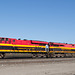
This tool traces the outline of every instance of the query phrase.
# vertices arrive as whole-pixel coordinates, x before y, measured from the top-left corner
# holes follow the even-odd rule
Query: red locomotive
[[[6,53],[31,53],[32,55],[32,57],[64,57],[68,56],[73,57],[75,56],[75,44],[71,44],[61,43],[48,42],[42,41],[26,40],[27,39],[22,40],[18,39],[19,40],[10,38],[5,38],[1,37],[0,40],[0,58],[4,58]]]
[[[47,44],[48,46],[48,42],[41,41],[27,40],[26,39],[22,40],[18,39],[17,41],[17,39],[7,38],[0,38],[0,57],[3,58],[5,57],[5,53],[31,53],[32,55],[32,57],[36,57],[37,55],[37,57],[42,56],[43,58],[46,54],[46,49],[45,48]]]
[[[59,43],[49,42],[49,49],[51,50],[49,50],[51,57],[74,57],[75,55],[75,44],[71,44],[63,43]]]

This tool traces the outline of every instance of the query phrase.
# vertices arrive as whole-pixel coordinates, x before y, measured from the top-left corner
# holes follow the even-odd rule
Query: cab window
[[[3,41],[4,41],[4,38],[0,39]]]
[[[6,41],[8,41],[8,38],[6,38]]]

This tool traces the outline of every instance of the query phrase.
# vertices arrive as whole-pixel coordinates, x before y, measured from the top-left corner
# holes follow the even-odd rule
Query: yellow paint
[[[61,48],[62,50],[66,49],[71,50],[71,49],[75,49],[75,48],[67,47],[48,47],[51,48]]]
[[[0,46],[9,46],[20,47],[40,47],[45,48],[45,46],[41,46],[31,45],[20,45],[8,44],[4,44],[0,43]]]
[[[50,53],[75,53],[75,51],[50,51]]]
[[[31,50],[33,51],[27,50],[0,50],[0,52],[19,52],[17,53],[22,52],[47,52],[45,51],[39,51]]]

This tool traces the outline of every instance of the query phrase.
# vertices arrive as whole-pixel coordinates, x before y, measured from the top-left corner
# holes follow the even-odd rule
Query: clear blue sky
[[[27,39],[32,40],[30,39],[34,40],[38,40],[55,42],[75,43],[75,0],[0,0],[0,37],[4,37],[15,38]]]

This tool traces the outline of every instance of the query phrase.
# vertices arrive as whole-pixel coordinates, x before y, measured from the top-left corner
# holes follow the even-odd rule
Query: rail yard
[[[27,58],[6,58],[4,59],[0,59],[0,74],[3,75],[75,75],[75,58],[42,58],[38,59],[37,57],[37,59]]]
[[[28,40],[24,39],[24,40],[19,39],[7,38],[0,37],[0,74],[3,75],[75,75],[75,57],[74,59],[75,55],[75,44],[60,43],[50,42],[40,41],[32,40]]]

